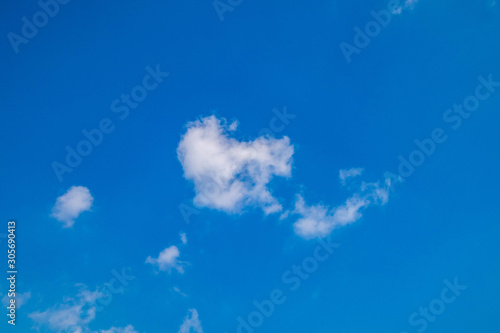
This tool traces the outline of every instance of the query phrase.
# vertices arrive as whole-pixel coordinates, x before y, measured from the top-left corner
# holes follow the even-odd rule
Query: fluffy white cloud
[[[346,185],[346,181],[350,178],[357,177],[355,176],[359,176],[363,173],[364,169],[362,168],[353,168],[349,169],[343,169],[339,170],[339,177],[342,185]]]
[[[166,271],[170,272],[172,269],[176,269],[180,274],[184,273],[182,263],[178,259],[180,255],[179,249],[173,245],[160,252],[158,258],[153,258],[150,256],[147,257],[146,262],[150,264],[155,265],[162,271]]]
[[[108,330],[100,330],[99,333],[138,333],[131,324],[127,326],[122,328],[118,327],[112,327]]]
[[[390,183],[390,179],[386,179],[384,186],[381,187],[379,183],[362,183],[360,190],[349,198],[342,204],[332,208],[319,204],[310,206],[306,204],[302,196],[298,195],[293,213],[299,216],[294,225],[295,234],[307,239],[317,237],[324,237],[329,234],[336,228],[350,224],[358,220],[362,217],[362,210],[371,205],[378,204],[383,205],[387,203],[389,194]]]
[[[94,199],[87,188],[82,186],[73,186],[64,194],[57,198],[55,205],[53,208],[51,216],[64,223],[63,227],[72,227],[76,219],[82,212],[90,210]]]
[[[190,309],[188,314],[185,318],[179,329],[178,333],[191,333],[189,332],[203,333],[203,331],[200,320],[199,321],[198,313],[196,309]]]
[[[27,292],[23,293],[16,293],[15,302],[16,309],[20,309],[31,297],[31,293],[30,292]],[[11,298],[6,295],[2,298],[2,303],[6,308],[10,303]]]
[[[29,314],[29,317],[39,325],[42,326],[47,326],[52,332],[61,332],[69,330],[73,332],[86,332],[88,323],[95,318],[96,310],[95,304],[97,299],[103,295],[99,292],[97,290],[92,292],[88,290],[84,289],[74,298],[68,298],[61,304],[59,304],[41,312],[39,311]]]
[[[260,206],[266,214],[282,211],[281,205],[268,189],[268,184],[274,176],[290,177],[291,173],[291,160],[294,150],[288,138],[276,139],[268,137],[260,137],[252,141],[239,141],[230,136],[230,132],[236,131],[237,125],[236,121],[228,125],[225,120],[210,116],[188,123],[186,132],[182,137],[177,149],[178,158],[182,165],[186,179],[193,181],[196,193],[194,201],[197,205],[220,210],[230,213],[237,213],[247,206]]]

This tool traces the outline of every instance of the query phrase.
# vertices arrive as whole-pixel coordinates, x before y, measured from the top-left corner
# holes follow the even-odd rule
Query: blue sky
[[[0,129],[2,162],[0,166],[2,235],[7,234],[7,221],[16,219],[17,293],[16,328],[7,323],[8,282],[0,281],[0,296],[3,306],[2,332],[184,333],[277,332],[498,332],[500,303],[498,225],[500,86],[500,5],[494,0],[469,2],[416,0],[392,1],[253,2],[244,0],[109,3],[108,2],[4,2],[0,67],[2,79]],[[2,267],[7,272],[6,239],[1,237]]]

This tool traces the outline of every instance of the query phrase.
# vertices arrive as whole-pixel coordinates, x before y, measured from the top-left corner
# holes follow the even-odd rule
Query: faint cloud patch
[[[132,325],[128,325],[128,326],[120,328],[121,327],[111,327],[110,329],[106,330],[100,330],[99,333],[138,333],[138,331],[136,331]]]
[[[182,233],[184,232],[180,233],[180,237],[182,244],[185,244],[183,245],[187,244],[187,238],[186,233]]]
[[[339,176],[341,184],[344,186],[346,185],[346,181],[351,178],[353,178],[359,176],[363,173],[364,169],[362,168],[352,168],[348,169],[343,169],[339,170]]]
[[[85,285],[79,284],[81,290],[75,297],[64,297],[63,302],[55,305],[43,311],[37,311],[27,315],[35,322],[37,331],[42,327],[48,328],[49,332],[78,333],[138,333],[131,324],[124,327],[112,327],[106,330],[92,330],[88,327],[90,322],[94,320],[98,310],[96,306],[99,300],[106,295],[98,289],[94,291],[89,291]]]
[[[178,287],[174,286],[173,289],[174,291],[184,297],[188,297],[188,295],[181,291]]]
[[[60,332],[70,329],[74,332],[84,332],[84,328],[95,318],[96,310],[95,304],[97,299],[103,295],[98,290],[92,291],[84,289],[73,298],[65,298],[63,303],[54,306],[44,311],[37,311],[27,315],[40,326],[47,326],[51,331]]]
[[[185,318],[179,329],[178,333],[191,333],[189,332],[203,333],[203,331],[200,320],[199,319],[198,313],[196,309],[190,309],[188,314]]]
[[[20,309],[31,297],[31,292],[26,292],[24,293],[16,293],[15,302],[16,309]],[[11,298],[6,295],[2,298],[2,303],[6,308],[10,303]]]
[[[395,7],[392,11],[391,13],[394,14],[401,14],[403,10],[407,9],[412,10],[413,10],[415,6],[418,2],[418,0],[407,0],[401,5],[399,5]],[[399,4],[399,1],[395,1],[398,3]]]

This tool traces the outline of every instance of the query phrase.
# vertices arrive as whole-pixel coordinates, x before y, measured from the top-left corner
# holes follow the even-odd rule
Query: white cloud
[[[16,293],[15,302],[16,309],[20,309],[31,297],[31,293],[30,292],[27,292],[23,293]],[[6,308],[10,303],[11,298],[6,295],[2,298],[2,303]]]
[[[182,165],[186,179],[193,181],[196,194],[194,200],[196,205],[220,210],[229,213],[239,213],[247,206],[260,206],[266,214],[278,212],[283,210],[277,199],[273,197],[267,186],[274,176],[290,177],[291,173],[291,160],[294,150],[288,137],[277,139],[266,137],[259,137],[253,141],[239,141],[231,137],[229,132],[235,131],[238,123],[227,125],[225,119],[219,119],[214,116],[188,123],[186,132],[182,137],[177,149],[178,158]]]
[[[190,309],[188,314],[185,318],[179,329],[178,333],[191,333],[189,332],[203,333],[203,329],[202,328],[201,323],[198,317],[198,313],[196,309]]]
[[[91,330],[88,326],[91,321],[95,319],[96,313],[96,304],[99,298],[107,296],[97,290],[93,291],[89,291],[84,285],[82,289],[75,297],[65,297],[63,302],[52,307],[44,311],[37,311],[27,315],[39,326],[46,326],[51,332],[78,333],[138,333],[131,324],[125,327],[112,327],[107,330]]]
[[[97,299],[103,295],[99,292],[97,290],[92,292],[84,288],[75,298],[66,298],[64,302],[41,312],[37,311],[29,314],[29,317],[39,325],[42,326],[47,326],[51,331],[60,332],[65,331],[70,329],[74,332],[83,332],[87,330],[87,324],[95,318],[96,310],[95,304]]]
[[[127,326],[122,328],[116,327],[114,327],[114,326],[107,330],[100,330],[99,333],[138,333],[131,324]]]
[[[64,194],[57,198],[55,205],[53,208],[51,216],[56,218],[59,221],[64,223],[63,227],[72,227],[76,219],[82,212],[90,210],[94,199],[87,188],[82,186],[73,186]]]
[[[232,132],[236,131],[238,126],[239,126],[239,122],[237,121],[233,121],[228,127],[228,129],[231,133]]]
[[[184,273],[182,262],[179,261],[178,258],[180,255],[179,249],[173,245],[160,252],[158,258],[153,258],[150,256],[147,257],[146,262],[147,263],[158,266],[160,271],[166,271],[170,272],[172,269],[176,269],[180,274]]]
[[[405,7],[413,8],[414,6],[418,1],[419,0],[406,0],[405,3]]]
[[[332,208],[319,204],[308,206],[305,202],[302,196],[298,195],[295,205],[295,209],[292,213],[300,216],[294,224],[294,229],[296,234],[304,238],[308,239],[316,237],[324,237],[331,233],[336,228],[353,223],[362,217],[362,210],[371,205],[378,204],[383,205],[387,203],[388,199],[390,184],[390,179],[386,179],[384,187],[380,187],[379,183],[363,183],[359,192],[351,196],[342,204]]]
[[[397,14],[401,14],[403,9],[413,9],[418,2],[418,0],[406,0],[403,5],[401,5],[392,10],[392,14],[399,15]]]
[[[225,120],[210,116],[188,123],[186,132],[182,137],[177,149],[178,158],[182,165],[186,179],[193,181],[196,193],[194,201],[197,205],[220,210],[230,213],[241,213],[246,206],[260,206],[266,214],[281,212],[280,221],[295,216],[294,231],[303,238],[324,237],[337,227],[353,223],[361,218],[365,208],[372,205],[385,205],[388,200],[390,182],[388,178],[383,186],[378,183],[368,183],[362,182],[358,192],[350,196],[343,204],[333,207],[319,204],[308,206],[302,196],[297,196],[294,209],[284,211],[281,205],[268,189],[268,185],[274,176],[291,177],[291,167],[294,150],[288,137],[279,140],[266,136],[260,137],[252,141],[238,141],[230,135],[237,129],[237,122],[227,125]],[[173,246],[164,250],[157,259],[149,257],[146,262],[159,265],[160,270],[170,270],[174,267],[182,273],[182,266],[178,265],[179,250]],[[352,168],[338,171],[341,184],[346,185],[350,179],[362,175],[364,168]],[[414,4],[415,0],[408,0],[407,5]],[[181,240],[185,245],[186,241],[181,233]]]
[[[349,169],[343,169],[339,170],[339,177],[342,185],[346,186],[346,181],[350,178],[357,177],[355,176],[359,176],[363,173],[364,169],[362,168],[353,168]]]
[[[180,233],[180,237],[182,244],[185,244],[183,245],[187,244],[187,238],[186,233],[182,233],[184,232]]]
[[[393,9],[391,13],[394,15],[398,15],[402,13],[402,7],[400,6],[398,7],[394,9]]]
[[[174,286],[173,289],[174,291],[184,297],[188,297],[188,295],[181,291],[178,287]]]

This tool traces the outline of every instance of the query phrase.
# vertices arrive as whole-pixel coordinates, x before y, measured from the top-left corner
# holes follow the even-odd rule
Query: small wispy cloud
[[[128,325],[125,327],[114,327],[114,326],[107,330],[100,330],[99,333],[138,333],[138,331],[136,331],[132,325]]]
[[[413,8],[418,1],[419,0],[406,0],[404,6],[405,4],[405,7]]]
[[[298,194],[295,204],[295,208],[291,213],[299,216],[293,225],[295,233],[301,237],[307,239],[318,237],[324,237],[331,233],[334,229],[353,223],[361,218],[363,209],[371,205],[385,205],[388,201],[390,184],[390,180],[386,179],[383,186],[380,186],[379,182],[375,183],[362,183],[359,191],[351,196],[342,204],[334,207],[330,207],[322,204],[311,205],[307,205],[303,197]]]
[[[94,199],[90,193],[88,188],[81,186],[72,186],[66,193],[57,198],[56,202],[52,210],[51,216],[64,223],[63,227],[67,228],[72,227],[75,222],[75,220],[82,212],[90,210]]]
[[[403,10],[408,9],[414,9],[415,6],[418,2],[418,0],[407,0],[401,5],[396,7],[392,10],[392,14],[396,15],[401,14]],[[399,4],[399,1],[398,2]]]
[[[17,293],[16,291],[15,301],[15,305],[17,310],[21,308],[31,297],[31,292]],[[6,295],[2,298],[2,302],[3,306],[7,307],[10,303],[11,298],[7,295]]]
[[[186,233],[182,232],[179,234],[182,244],[185,244],[183,245],[187,244],[187,238]]]
[[[348,169],[343,169],[339,170],[339,177],[342,185],[345,186],[348,179],[353,178],[359,176],[363,173],[364,169],[362,168],[352,168]]]
[[[392,14],[394,15],[398,15],[402,13],[402,7],[400,6],[392,10]]]
[[[196,309],[190,309],[188,314],[185,318],[178,331],[178,333],[191,333],[189,332],[203,333],[203,331],[200,320],[199,319],[198,313]]]
[[[91,291],[84,289],[73,298],[66,298],[64,302],[56,305],[44,311],[37,311],[28,315],[33,321],[39,325],[48,327],[51,331],[56,332],[66,331],[70,329],[74,332],[84,332],[90,322],[95,318],[96,310],[95,304],[98,298],[104,295],[97,290]]]
[[[161,271],[166,271],[171,272],[172,268],[176,270],[180,273],[184,273],[183,263],[178,260],[179,256],[180,256],[180,252],[177,246],[173,245],[168,247],[159,253],[158,257],[154,258],[150,256],[147,256],[146,263],[151,264],[157,267]]]
[[[174,286],[173,289],[174,291],[184,297],[188,297],[188,295],[181,291],[178,287]]]
[[[37,311],[29,314],[28,317],[34,321],[37,327],[37,331],[41,328],[47,328],[50,332],[79,333],[138,333],[131,324],[124,327],[112,327],[106,330],[94,330],[89,328],[89,324],[95,319],[97,310],[96,305],[99,299],[106,295],[98,290],[91,291],[84,285],[79,284],[81,289],[74,297],[65,297],[62,302],[55,305],[43,311]]]

